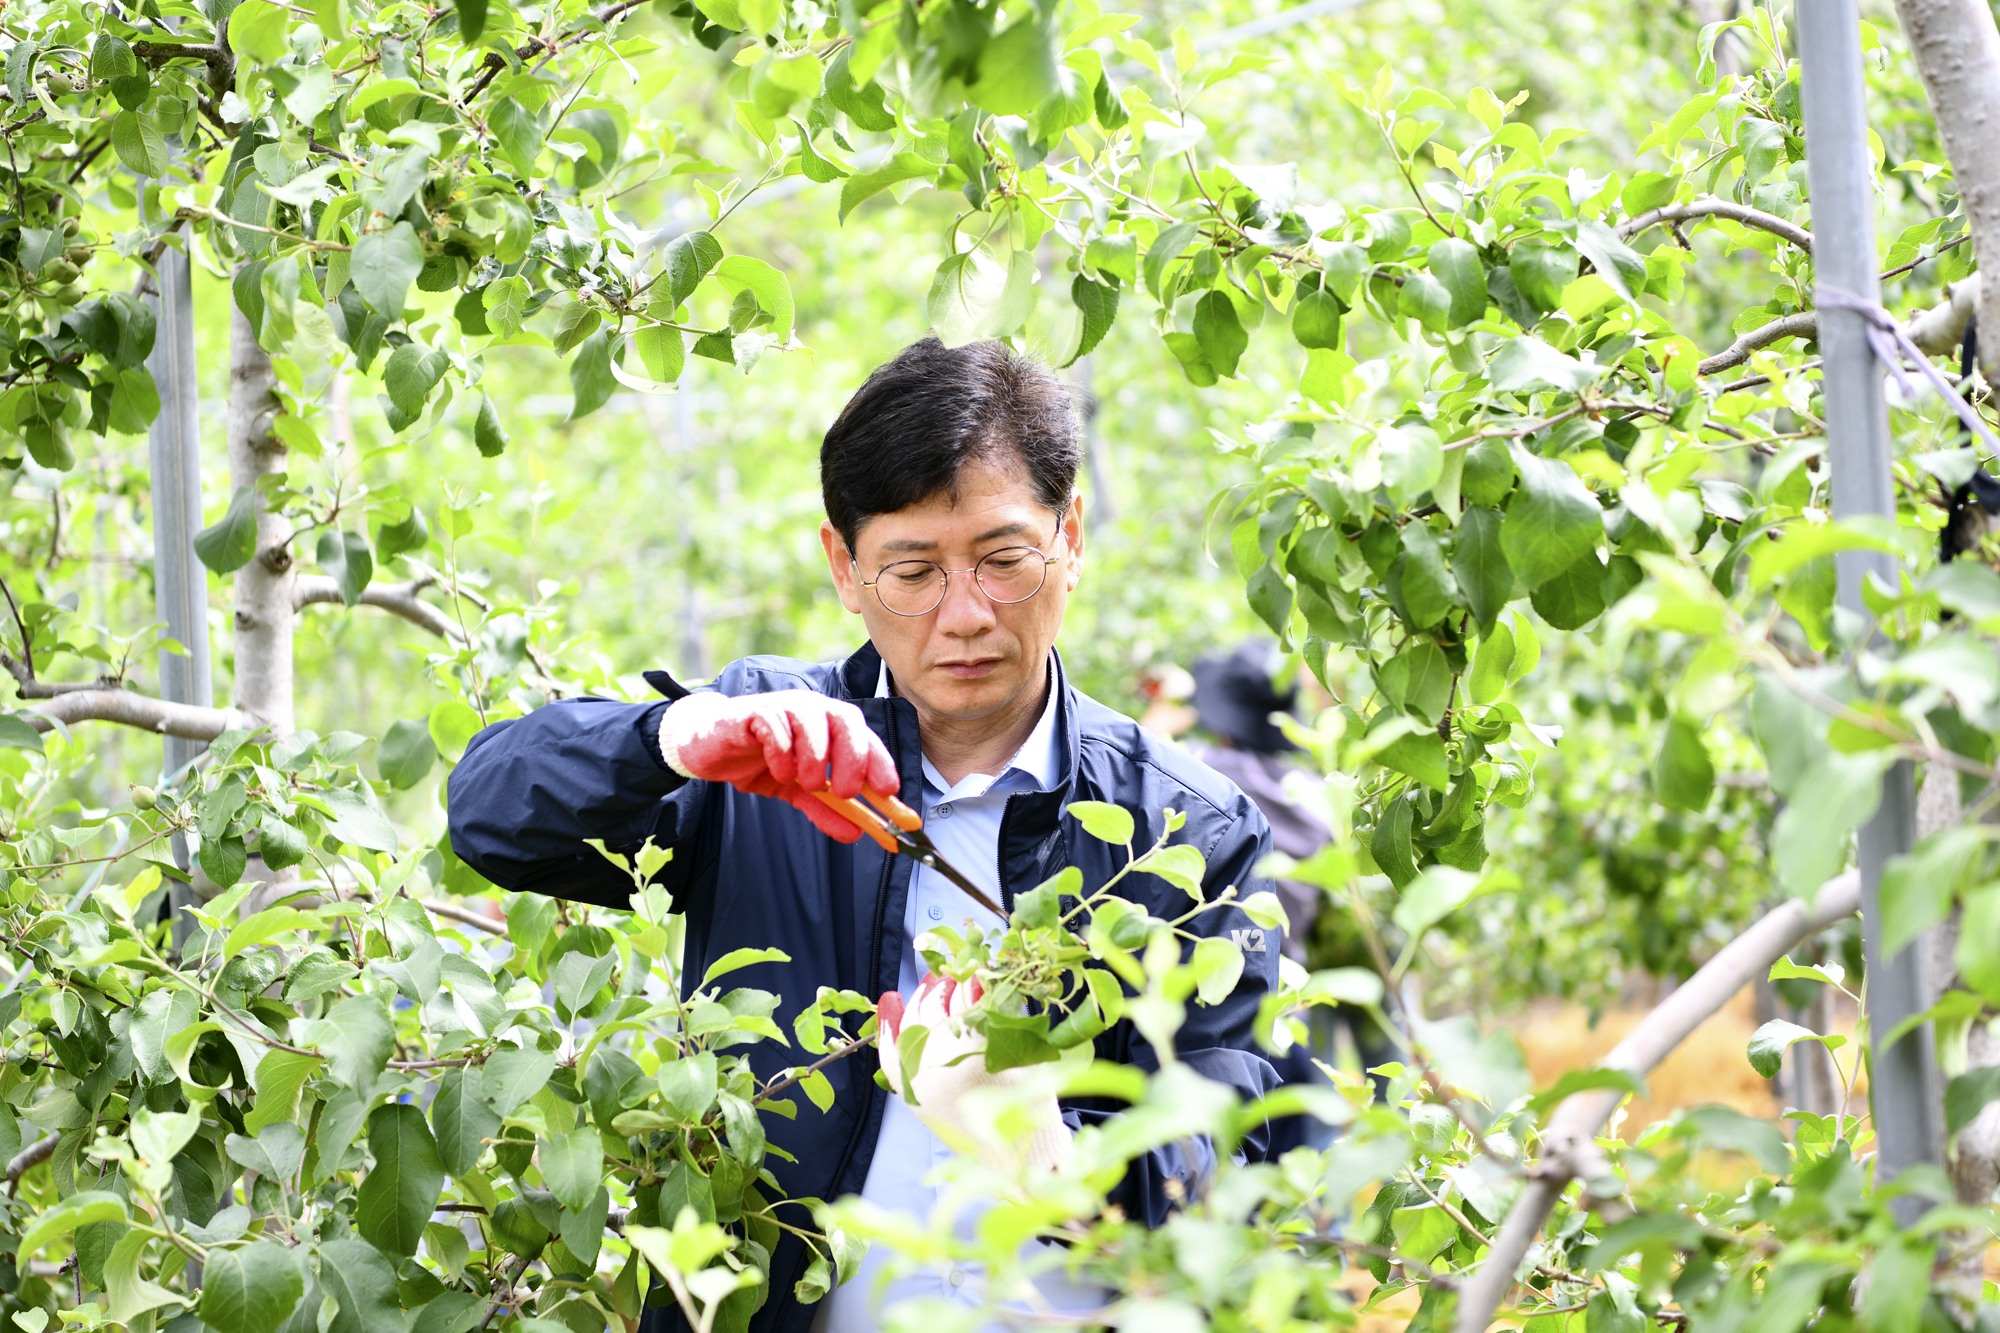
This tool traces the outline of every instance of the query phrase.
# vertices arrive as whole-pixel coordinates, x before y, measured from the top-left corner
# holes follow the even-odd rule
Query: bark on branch
[[[1913,343],[1928,355],[1951,355],[1958,351],[1968,320],[1981,301],[1980,275],[1976,273],[1958,283],[1947,286],[1944,300],[1935,306],[1912,317],[1906,326]],[[1729,348],[1698,363],[1699,374],[1706,375],[1744,364],[1752,353],[1790,336],[1809,341],[1817,338],[1817,311],[1803,311],[1780,318],[1740,336]]]
[[[463,636],[459,628],[444,611],[420,599],[417,594],[422,588],[430,586],[431,580],[423,579],[400,584],[372,584],[361,593],[358,603],[390,612],[438,636],[454,642],[463,642]],[[294,605],[301,610],[308,605],[341,603],[343,599],[339,586],[334,579],[325,576],[299,575],[294,580]]]
[[[1860,885],[1858,873],[1851,871],[1823,884],[1813,904],[1795,899],[1778,906],[1727,945],[1653,1010],[1599,1064],[1642,1079],[1697,1029],[1794,946],[1859,910]],[[1593,1139],[1625,1095],[1614,1088],[1573,1094],[1558,1107],[1541,1137],[1541,1154],[1528,1171],[1528,1182],[1494,1239],[1488,1255],[1461,1292],[1456,1333],[1484,1333],[1541,1227],[1573,1178],[1588,1174],[1597,1151]]]
[[[1966,214],[1975,254],[1982,269],[2000,264],[2000,91],[2000,30],[1985,0],[1897,0],[1896,11],[1935,113],[1938,129]],[[1976,297],[1982,327],[2000,331],[2000,282]],[[1989,381],[2000,382],[2000,336],[1990,337],[1981,348],[1980,365]]]
[[[237,710],[174,703],[127,690],[107,689],[84,689],[62,694],[24,710],[26,719],[40,732],[52,731],[57,721],[67,725],[85,721],[108,721],[159,734],[209,742],[229,729],[261,725],[258,719]]]
[[[1793,337],[1811,339],[1816,337],[1817,325],[1816,311],[1805,311],[1779,318],[1739,336],[1729,348],[1698,363],[1697,370],[1700,375],[1708,375],[1744,364],[1753,353],[1784,339]]]
[[[1810,255],[1812,248],[1812,234],[1795,224],[1772,214],[1728,200],[1704,196],[1686,203],[1669,205],[1646,212],[1619,225],[1616,230],[1621,239],[1628,239],[1652,226],[1713,216],[1723,218],[1773,234]]]

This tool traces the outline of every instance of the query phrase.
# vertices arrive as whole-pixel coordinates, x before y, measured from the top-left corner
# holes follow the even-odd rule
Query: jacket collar
[[[1077,696],[1068,679],[1059,651],[1051,648],[1056,674],[1056,713],[1058,770],[1053,776],[1051,791],[1066,792],[1073,782],[1080,763],[1080,744]],[[840,665],[838,679],[845,698],[855,702],[874,699],[884,660],[872,642],[865,642]]]

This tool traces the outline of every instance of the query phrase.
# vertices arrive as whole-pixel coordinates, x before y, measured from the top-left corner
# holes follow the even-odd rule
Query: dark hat
[[[1296,691],[1280,692],[1273,687],[1268,666],[1271,656],[1270,645],[1252,640],[1226,656],[1213,656],[1197,660],[1191,668],[1195,683],[1193,699],[1202,727],[1239,749],[1260,753],[1278,753],[1296,748],[1269,719],[1272,713],[1292,711]]]

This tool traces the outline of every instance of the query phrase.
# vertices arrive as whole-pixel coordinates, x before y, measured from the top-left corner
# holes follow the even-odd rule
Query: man
[[[1060,378],[997,343],[949,349],[927,338],[875,372],[824,436],[822,544],[843,606],[863,619],[869,642],[831,666],[763,656],[731,664],[710,687],[693,693],[654,673],[669,702],[631,705],[588,699],[554,704],[477,736],[449,782],[452,844],[460,857],[500,886],[623,908],[630,884],[582,840],[629,848],[650,837],[674,853],[659,878],[687,919],[684,977],[700,979],[709,961],[739,947],[778,947],[792,960],[745,969],[740,982],[781,994],[780,1026],[824,985],[932,1004],[912,941],[932,925],[1000,922],[939,875],[883,851],[811,791],[850,797],[870,786],[918,807],[939,850],[1002,906],[1070,864],[1093,886],[1109,880],[1127,854],[1087,836],[1064,808],[1078,799],[1117,803],[1135,816],[1141,846],[1158,837],[1166,807],[1188,815],[1177,837],[1207,858],[1209,896],[1232,884],[1246,895],[1270,838],[1264,816],[1228,782],[1067,685],[1053,645],[1084,557],[1076,413]],[[827,1069],[837,1096],[828,1113],[801,1102],[796,1120],[768,1117],[772,1171],[790,1198],[855,1194],[924,1217],[938,1194],[922,1181],[947,1150],[905,1103],[875,1086],[873,1063],[860,1056]],[[1276,980],[1276,938],[1248,956],[1238,990],[1216,1006],[1191,1005],[1175,1050],[1189,1066],[1253,1099],[1277,1084],[1250,1038],[1256,1008]],[[792,1290],[810,1256],[790,1235],[772,1257],[769,1300],[751,1323],[756,1333],[852,1333],[872,1327],[870,1280],[850,1281],[814,1309],[799,1307]],[[1157,1225],[1214,1164],[1211,1146],[1183,1141],[1136,1162],[1112,1198],[1128,1215]],[[1059,1167],[1073,1131],[1117,1112],[1118,1103],[1083,1099],[1048,1107],[1030,1162]],[[1096,1057],[1153,1069],[1158,1059],[1127,1020],[1096,1038]],[[1157,916],[1179,916],[1188,903],[1181,890],[1142,874],[1119,889]],[[974,1299],[960,1272],[899,1282],[890,1299],[919,1294]],[[925,1063],[924,1116],[952,1121],[952,1077]],[[1198,917],[1196,931],[1264,939],[1233,909]],[[770,1043],[751,1048],[763,1076],[783,1067],[795,1053]]]

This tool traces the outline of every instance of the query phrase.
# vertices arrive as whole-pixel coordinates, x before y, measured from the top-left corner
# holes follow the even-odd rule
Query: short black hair
[[[913,344],[873,372],[828,429],[821,448],[821,480],[826,515],[852,552],[859,529],[870,519],[917,505],[941,494],[955,497],[959,473],[970,462],[1012,460],[1023,466],[1039,502],[1059,512],[1070,502],[1081,457],[1076,407],[1067,384],[1046,363],[996,342],[976,342],[949,349],[933,335]]]

